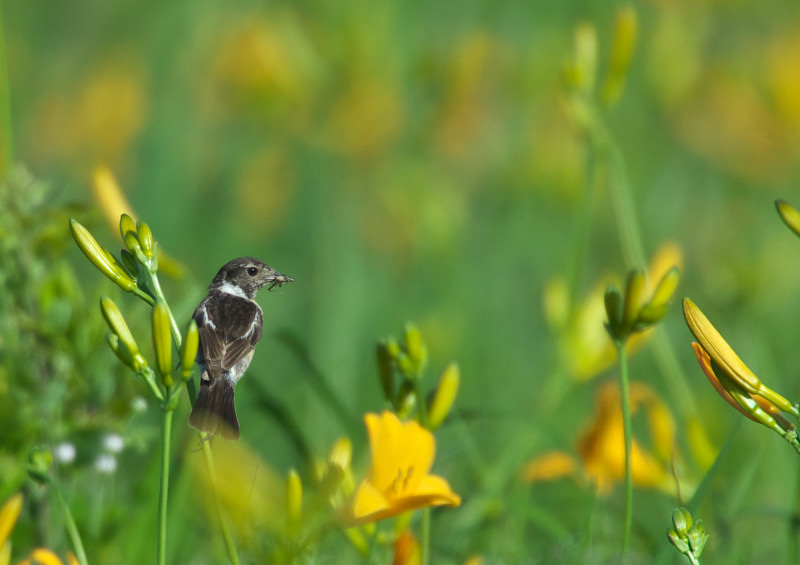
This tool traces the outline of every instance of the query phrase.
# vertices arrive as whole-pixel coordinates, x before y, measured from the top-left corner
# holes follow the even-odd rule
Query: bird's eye
[[[251,276],[256,276],[257,272],[258,274],[258,269],[255,267],[250,267],[247,269],[247,273]]]

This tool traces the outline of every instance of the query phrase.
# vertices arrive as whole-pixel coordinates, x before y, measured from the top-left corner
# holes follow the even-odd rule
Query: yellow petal
[[[6,501],[0,509],[0,548],[4,545],[14,527],[22,507],[23,497],[21,494],[15,494]]]

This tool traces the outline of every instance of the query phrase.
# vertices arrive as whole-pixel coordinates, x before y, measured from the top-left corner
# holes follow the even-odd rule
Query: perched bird
[[[229,440],[237,440],[239,436],[239,427],[234,404],[234,387],[248,367],[252,359],[255,347],[262,335],[263,326],[262,309],[254,299],[261,288],[291,283],[293,279],[276,271],[259,260],[247,256],[230,261],[221,268],[208,287],[208,294],[197,307],[193,315],[198,327],[200,342],[197,359],[201,374],[199,393],[188,423],[197,430],[219,435]]]

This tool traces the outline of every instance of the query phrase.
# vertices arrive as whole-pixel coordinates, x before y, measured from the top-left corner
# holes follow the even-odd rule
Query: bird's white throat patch
[[[248,299],[248,297],[243,290],[239,286],[226,281],[218,289],[220,292],[235,296],[246,299]]]

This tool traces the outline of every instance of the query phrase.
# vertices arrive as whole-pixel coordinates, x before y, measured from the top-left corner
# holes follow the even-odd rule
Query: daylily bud
[[[128,272],[135,280],[139,274],[139,264],[131,253],[126,249],[122,249],[120,255],[122,260],[122,264]]]
[[[459,388],[460,378],[460,372],[457,364],[451,362],[444,370],[428,411],[428,428],[432,431],[436,429],[443,423],[450,411],[453,404]]]
[[[414,378],[418,376],[415,366],[409,357],[409,356],[402,352],[397,355],[395,359],[398,368],[403,375],[407,378]]]
[[[143,253],[148,259],[152,259],[154,256],[154,241],[152,233],[149,227],[146,223],[140,221],[137,224],[137,236]]]
[[[582,23],[576,28],[574,40],[575,44],[574,59],[566,70],[567,85],[574,90],[588,95],[594,90],[597,62],[597,39],[595,27],[588,23]]]
[[[689,546],[687,542],[680,538],[676,532],[672,530],[667,530],[667,536],[669,540],[676,548],[680,553],[685,554],[690,552]]]
[[[676,290],[680,279],[680,272],[677,267],[673,267],[664,275],[656,288],[650,301],[650,305],[657,306],[668,303]]]
[[[41,448],[36,448],[29,454],[27,471],[30,477],[36,481],[42,483],[47,483],[50,478],[50,469],[53,459],[52,454],[49,450]]]
[[[147,367],[147,363],[142,354],[138,351],[132,352],[127,345],[120,341],[119,336],[113,333],[109,333],[107,337],[108,342],[112,350],[123,363],[134,371],[138,373]]]
[[[376,353],[379,377],[385,400],[391,403],[394,398],[394,368],[392,362],[392,357],[386,342],[378,342],[376,349]]]
[[[136,225],[132,217],[127,214],[122,214],[120,218],[120,222],[119,226],[120,232],[120,237],[124,240],[127,234],[130,233],[136,234],[137,230]]]
[[[191,319],[188,325],[182,344],[180,357],[182,377],[185,382],[191,375],[193,366],[194,366],[199,346],[199,334],[197,324],[195,320]]]
[[[110,298],[103,296],[100,300],[101,311],[107,323],[112,331],[134,356],[140,352],[134,338],[124,318],[117,306]]]
[[[783,411],[798,415],[798,409],[790,402],[764,385],[761,381],[743,362],[710,322],[700,309],[688,298],[684,298],[683,303],[684,316],[688,327],[697,340],[713,361],[719,365],[729,379],[745,392],[763,397]]]
[[[400,346],[394,338],[389,338],[384,342],[387,352],[392,359],[394,359],[401,353]]]
[[[800,212],[787,202],[783,200],[776,200],[776,207],[779,214],[784,222],[795,234],[800,235]]]
[[[137,259],[140,255],[144,256],[140,243],[135,233],[136,232],[127,232],[123,238],[126,245],[130,251]]]
[[[290,538],[296,535],[302,519],[303,491],[301,478],[295,469],[291,469],[287,475],[285,496],[286,508],[286,524],[287,534]]]
[[[706,533],[702,520],[697,520],[689,530],[688,535],[689,546],[696,557],[700,556],[707,542],[709,537]]]
[[[623,328],[628,329],[632,328],[637,320],[639,313],[644,301],[644,293],[646,286],[646,278],[644,272],[640,270],[635,270],[630,273],[627,280],[624,299],[622,318],[622,324]]]
[[[136,288],[136,283],[120,264],[114,260],[109,260],[109,255],[104,248],[102,248],[87,229],[74,219],[70,219],[70,228],[74,239],[81,250],[88,259],[108,278],[118,286],[124,290],[129,292]]]
[[[420,331],[414,324],[407,324],[405,332],[405,349],[409,359],[418,373],[423,369],[427,360],[427,353]]]
[[[609,63],[608,77],[606,81],[603,94],[606,104],[612,105],[618,98],[623,86],[633,54],[637,32],[637,19],[635,11],[629,7],[625,7],[617,11],[615,25],[612,48]]]
[[[658,322],[666,316],[668,310],[668,306],[666,303],[656,304],[650,303],[645,305],[640,310],[637,322],[632,329],[637,330],[645,329],[645,328]]]
[[[395,406],[395,410],[398,418],[402,419],[407,417],[413,410],[416,404],[416,395],[414,386],[411,381],[405,380],[399,389]]]
[[[617,287],[613,285],[609,285],[606,290],[604,299],[609,329],[616,333],[620,326],[622,319],[622,296]]]
[[[682,507],[673,508],[672,521],[676,532],[683,538],[687,536],[689,528],[692,526],[692,517],[688,510]]]
[[[172,343],[171,338],[169,313],[167,307],[161,302],[157,302],[153,308],[152,317],[152,331],[156,360],[156,366],[164,384],[169,389],[172,385]]]

